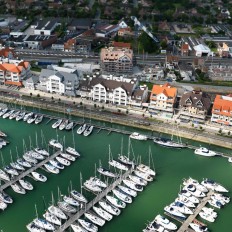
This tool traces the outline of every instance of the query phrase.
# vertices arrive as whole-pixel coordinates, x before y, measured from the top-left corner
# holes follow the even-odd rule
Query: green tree
[[[154,42],[152,38],[150,38],[144,31],[139,37],[138,39],[139,43],[139,50],[143,52],[153,53],[158,52],[159,47],[158,47],[157,43]]]

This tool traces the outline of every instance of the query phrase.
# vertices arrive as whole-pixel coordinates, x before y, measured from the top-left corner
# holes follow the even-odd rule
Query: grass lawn
[[[152,90],[152,88],[154,84],[153,83],[140,81],[139,84],[140,85],[145,85],[143,84],[147,85],[149,90]]]

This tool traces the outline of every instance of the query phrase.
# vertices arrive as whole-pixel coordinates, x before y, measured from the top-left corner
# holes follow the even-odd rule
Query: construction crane
[[[134,21],[134,25],[140,26],[138,27],[141,28],[149,37],[153,39],[154,42],[159,43],[158,37],[157,39],[147,28],[145,28],[147,27],[143,25],[137,18],[138,17],[132,16],[131,15],[131,19]]]

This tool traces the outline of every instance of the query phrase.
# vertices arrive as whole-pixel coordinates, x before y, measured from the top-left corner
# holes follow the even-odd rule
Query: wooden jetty
[[[121,183],[121,181],[127,177],[132,173],[133,169],[134,168],[131,168],[117,179],[116,180],[116,181],[109,186],[100,193],[90,202],[86,204],[84,208],[83,208],[75,214],[68,219],[70,220],[68,220],[56,230],[54,231],[56,232],[60,232],[64,231],[72,224],[78,219],[86,212],[90,210],[93,206],[103,198],[112,190],[119,184]]]
[[[43,166],[44,164],[53,159],[61,153],[61,151],[57,151],[57,152],[50,156],[38,163],[34,166],[18,175],[19,176],[16,176],[12,179],[4,184],[0,186],[0,192],[2,192],[2,191],[10,186],[19,180],[30,174],[31,174],[31,172],[35,171],[39,168]]]

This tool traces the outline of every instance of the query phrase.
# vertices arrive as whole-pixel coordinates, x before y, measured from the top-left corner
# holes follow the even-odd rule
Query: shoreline
[[[109,115],[103,114],[99,115],[93,112],[86,112],[81,111],[75,105],[75,111],[72,109],[69,113],[65,111],[68,114],[75,116],[89,118],[105,122],[113,123],[121,125],[147,130],[148,131],[168,134],[188,139],[195,141],[211,144],[225,148],[232,149],[231,138],[219,136],[219,135],[207,133],[203,131],[190,128],[180,127],[176,130],[173,129],[173,125],[169,123],[162,123],[150,124],[149,126],[136,123],[127,116],[126,118],[119,118],[113,117]],[[57,104],[51,103],[53,102],[47,103],[35,102],[27,100],[19,99],[13,99],[9,97],[3,96],[1,98],[2,102],[7,103],[15,104],[23,106],[32,107],[53,112],[64,113],[64,109]],[[140,120],[142,119],[137,119]]]

